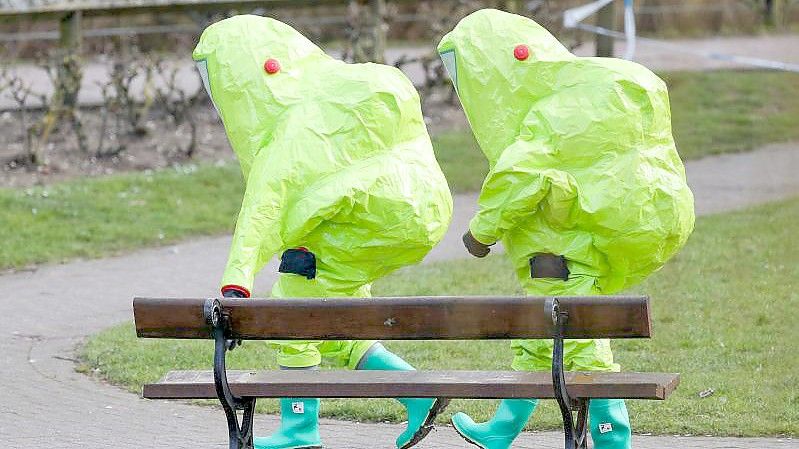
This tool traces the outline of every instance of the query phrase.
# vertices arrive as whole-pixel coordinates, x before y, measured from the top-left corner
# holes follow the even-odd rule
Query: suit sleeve
[[[549,218],[559,221],[568,221],[573,211],[573,206],[577,197],[577,186],[573,177],[567,173],[553,168],[546,168],[554,164],[547,162],[547,148],[536,142],[520,140],[505,149],[485,180],[478,200],[478,213],[471,219],[469,228],[472,234],[479,242],[489,245],[503,238],[506,232],[518,226],[535,214],[542,213],[549,214]]]
[[[285,202],[284,196],[286,181],[270,163],[266,157],[255,157],[247,182],[241,209],[237,221],[227,263],[222,280],[222,286],[236,286],[251,291],[255,275],[282,246],[280,229],[281,215]]]

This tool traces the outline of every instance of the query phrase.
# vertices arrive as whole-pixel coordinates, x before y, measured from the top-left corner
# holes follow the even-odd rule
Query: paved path
[[[799,34],[787,34],[777,35],[726,37],[714,37],[694,39],[672,39],[664,41],[668,46],[645,41],[639,41],[636,48],[635,61],[655,71],[689,71],[745,68],[750,67],[739,63],[707,58],[688,52],[710,53],[757,58],[795,64],[799,64]],[[595,54],[595,43],[591,40],[574,50],[578,56],[591,56]],[[626,47],[625,41],[617,41],[614,50],[615,57],[623,57]]]
[[[694,50],[768,59],[799,64],[799,34],[788,35],[731,37],[671,40],[667,42],[677,46]],[[686,70],[707,70],[737,68],[742,66],[735,63],[709,59],[694,55],[679,52],[645,42],[639,42],[635,60],[655,71]],[[100,86],[109,80],[108,63],[90,62],[84,66],[84,75],[79,100],[82,104],[97,105],[102,103]],[[52,91],[52,86],[45,72],[35,65],[23,64],[11,68],[20,74],[31,85],[34,92],[49,95]],[[194,65],[188,58],[172,62],[180,68],[180,78],[184,90],[191,93],[200,86],[194,70]],[[430,53],[430,49],[423,47],[388,48],[386,55],[388,63],[392,64],[403,56],[416,57]],[[421,64],[407,64],[403,69],[411,80],[418,85],[424,81],[424,73]],[[581,56],[590,56],[594,54],[593,42],[588,42],[574,51]],[[16,108],[11,98],[0,93],[0,110]],[[618,57],[624,54],[625,43],[620,41],[615,48]],[[132,88],[132,92],[140,92],[142,87],[142,79],[137,79]],[[338,57],[339,53],[332,50],[331,54]],[[163,80],[156,79],[156,85]]]
[[[0,276],[0,290],[5,298],[0,303],[0,387],[0,448],[139,448],[161,446],[180,448],[225,447],[226,431],[221,413],[213,408],[144,400],[117,388],[93,380],[74,371],[74,348],[83,338],[106,327],[131,318],[130,302],[133,295],[200,296],[214,294],[225,260],[228,238],[201,239],[169,247],[142,250],[126,256],[41,267],[37,270]],[[799,145],[776,145],[754,153],[720,157],[688,163],[688,174],[697,197],[697,212],[704,214],[799,194]],[[326,420],[321,428],[329,447],[349,448],[356,447],[389,448],[400,427],[389,424],[359,424]],[[799,440],[635,436],[637,449],[686,448],[799,448]],[[464,257],[458,239],[473,211],[474,195],[456,197],[456,217],[445,242],[430,256],[430,260]],[[514,448],[562,448],[559,434],[553,433],[525,433]],[[423,448],[467,448],[449,427],[442,427],[418,447]],[[258,416],[257,428],[261,434],[277,425],[275,416]],[[258,281],[258,290],[266,292],[276,268],[272,265]]]

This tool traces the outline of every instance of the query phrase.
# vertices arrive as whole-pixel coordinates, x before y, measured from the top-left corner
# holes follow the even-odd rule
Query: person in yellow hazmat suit
[[[274,255],[281,255],[280,274],[271,294],[276,297],[369,297],[371,282],[399,268],[419,262],[444,235],[452,214],[452,197],[434,154],[422,116],[418,94],[407,78],[396,68],[377,64],[348,64],[332,58],[287,24],[268,18],[245,14],[220,21],[205,29],[193,53],[205,86],[221,118],[232,147],[240,162],[246,188],[221,286],[225,297],[249,297],[255,275]],[[410,365],[375,341],[304,342],[276,343],[279,365],[286,369],[308,369],[318,366],[323,358],[338,366],[371,370],[413,370]],[[319,398],[287,398],[281,400],[281,426],[272,436],[254,439],[258,449],[321,448],[318,426]],[[397,448],[412,447],[431,430],[432,421],[447,403],[432,399],[400,399],[408,412],[407,429],[396,439]]]
[[[481,10],[466,17],[439,42],[438,51],[449,73],[474,134],[491,167],[480,192],[478,211],[471,221],[463,241],[471,254],[483,258],[495,242],[502,241],[527,294],[540,296],[612,294],[636,284],[658,269],[684,245],[694,225],[693,199],[672,137],[668,94],[664,82],[646,68],[632,62],[609,58],[583,58],[574,56],[544,28],[528,18],[495,10]],[[486,449],[507,449],[526,424],[538,403],[534,400],[502,400],[493,419],[479,424],[461,412],[453,417],[454,427],[468,440]],[[592,400],[589,407],[590,429],[596,449],[630,448],[630,423],[624,402],[620,400]],[[577,371],[619,371],[607,340],[567,340],[565,344],[565,368]],[[551,370],[552,342],[544,340],[512,341],[513,370]]]

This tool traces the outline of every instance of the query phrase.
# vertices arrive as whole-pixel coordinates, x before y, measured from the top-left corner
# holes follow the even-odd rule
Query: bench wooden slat
[[[393,298],[357,298],[225,299],[219,300],[230,315],[233,338],[283,340],[390,339],[478,339],[551,338],[551,318],[544,313],[544,297],[398,297]],[[651,334],[649,302],[646,296],[595,296],[591,297],[559,297],[561,308],[570,314],[565,334],[566,338],[648,338]],[[210,338],[210,330],[203,316],[204,299],[135,298],[134,313],[138,337],[167,338]]]
[[[233,394],[244,397],[316,397],[335,398],[438,397],[479,399],[498,398],[554,398],[551,376],[549,372],[478,371],[353,371],[324,370],[318,371],[231,371],[226,372]],[[667,373],[611,373],[571,372],[566,374],[567,388],[572,397],[587,398],[649,399],[664,400],[673,392],[679,383],[679,374]],[[143,386],[143,397],[153,399],[216,399],[212,371],[171,371],[160,382]]]

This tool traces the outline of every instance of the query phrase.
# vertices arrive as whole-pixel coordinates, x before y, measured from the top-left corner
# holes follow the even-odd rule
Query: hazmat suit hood
[[[205,29],[193,54],[206,88],[224,124],[226,134],[240,162],[246,187],[222,284],[249,293],[255,274],[274,256],[293,248],[315,254],[315,276],[310,280],[296,274],[281,276],[276,296],[332,296],[368,295],[368,284],[399,267],[419,262],[445,234],[452,211],[452,198],[433,151],[422,116],[418,94],[408,79],[396,68],[378,64],[349,64],[332,58],[291,27],[271,18],[249,15],[227,18]]]
[[[489,9],[466,16],[441,42],[437,49],[448,71],[478,143],[489,162],[490,170],[480,193],[478,211],[468,227],[476,240],[486,245],[502,240],[528,293],[543,295],[570,294],[611,294],[638,283],[661,266],[683,246],[694,226],[693,199],[672,137],[668,93],[665,83],[643,66],[619,59],[575,57],[540,25],[525,17]],[[531,277],[531,259],[538,254],[553,254],[565,257],[570,274],[567,282]]]
[[[438,51],[461,101],[476,137],[491,165],[498,157],[497,149],[505,148],[516,136],[516,130],[504,125],[520,121],[527,112],[530,102],[548,96],[557,86],[557,72],[562,65],[576,59],[562,44],[543,27],[528,18],[489,9],[476,12],[464,18],[451,32],[444,36],[438,46]],[[528,48],[527,58],[523,65],[514,55],[514,50],[519,44]],[[486,107],[489,103],[498,107]]]
[[[235,128],[228,127],[230,142],[241,164],[246,179],[253,156],[272,136],[277,117],[301,98],[307,67],[317,67],[335,62],[312,42],[291,27],[279,21],[252,15],[244,15],[232,21],[224,20],[211,25],[204,31],[192,55],[196,63],[207,92],[224,123],[235,123]],[[271,76],[263,69],[267,58],[277,61],[282,76]]]

